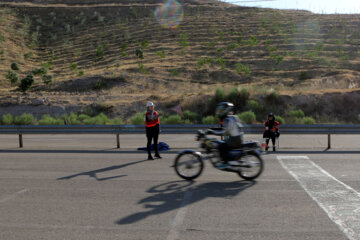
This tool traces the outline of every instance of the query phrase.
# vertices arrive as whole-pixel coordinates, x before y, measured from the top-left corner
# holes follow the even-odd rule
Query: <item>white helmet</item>
[[[153,102],[147,102],[146,108],[147,107],[149,107],[154,106]]]

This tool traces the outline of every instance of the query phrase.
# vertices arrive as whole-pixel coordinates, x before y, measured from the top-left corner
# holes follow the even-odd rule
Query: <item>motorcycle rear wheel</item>
[[[184,154],[179,154],[176,158],[174,164],[175,171],[177,175],[184,179],[188,180],[192,180],[198,177],[199,177],[203,170],[204,166],[204,165],[203,161],[199,155],[192,153],[182,153]]]

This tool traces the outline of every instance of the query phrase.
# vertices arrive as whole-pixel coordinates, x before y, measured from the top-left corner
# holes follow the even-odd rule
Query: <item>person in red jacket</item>
[[[269,113],[268,115],[268,119],[265,123],[265,131],[263,135],[263,138],[266,138],[266,143],[267,145],[266,150],[268,150],[268,146],[270,138],[271,138],[273,145],[273,151],[276,151],[275,144],[275,138],[280,136],[278,125],[279,127],[280,123],[279,122],[275,120],[275,117],[273,113]]]
[[[160,126],[159,125],[160,123],[159,116],[158,112],[154,110],[154,105],[152,102],[148,102],[146,106],[147,107],[147,111],[144,118],[145,122],[146,130],[147,142],[148,160],[154,160],[154,159],[151,154],[151,145],[152,139],[154,140],[154,144],[155,156],[157,158],[161,158],[161,157],[158,152],[158,138],[160,130]]]

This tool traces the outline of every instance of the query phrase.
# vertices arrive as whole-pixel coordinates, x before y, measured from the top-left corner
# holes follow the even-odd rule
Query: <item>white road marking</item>
[[[332,221],[335,222],[350,240],[360,240],[360,215],[359,211],[360,203],[360,193],[337,179],[313,162],[306,156],[277,156],[278,160],[284,169],[297,180],[307,193],[327,214]]]
[[[179,237],[179,233],[187,211],[188,209],[188,205],[190,201],[192,196],[192,192],[190,191],[186,191],[184,195],[184,198],[176,215],[171,225],[171,228],[168,235],[167,240],[176,240],[180,239]]]
[[[13,194],[5,196],[5,197],[0,198],[0,203],[3,203],[14,198],[19,195],[24,193],[28,191],[28,189],[23,189]]]

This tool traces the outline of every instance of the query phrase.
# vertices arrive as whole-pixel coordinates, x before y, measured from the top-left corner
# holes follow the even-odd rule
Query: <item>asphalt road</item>
[[[115,149],[115,137],[103,135],[32,135],[24,137],[24,149],[17,148],[17,136],[0,136],[0,239],[147,239],[161,240],[212,239],[322,239],[327,240],[360,239],[360,150],[355,143],[359,136],[339,136],[331,143],[338,148],[325,151],[327,144],[325,136],[285,136],[281,139],[279,152],[264,155],[265,169],[262,175],[254,182],[241,180],[236,174],[224,172],[215,169],[207,163],[203,174],[193,182],[182,181],[174,172],[172,165],[178,149],[162,153],[163,159],[152,161],[145,160],[147,155],[134,149],[144,145],[143,136],[131,135],[122,137],[122,150]],[[179,148],[194,146],[193,136],[187,135],[176,136],[170,135],[159,139]],[[256,139],[256,135],[247,137]]]

